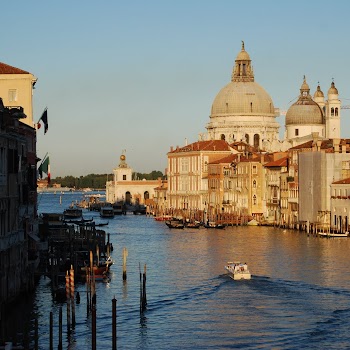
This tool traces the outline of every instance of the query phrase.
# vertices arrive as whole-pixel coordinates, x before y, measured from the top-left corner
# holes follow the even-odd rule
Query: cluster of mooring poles
[[[86,289],[87,311],[87,316],[91,316],[91,349],[96,350],[96,297],[95,274],[93,258],[93,252],[90,250],[90,257],[89,266],[86,266]],[[76,317],[75,313],[76,309],[76,304],[80,304],[80,296],[79,292],[75,293],[75,282],[73,265],[71,265],[70,269],[66,271],[65,280],[65,293],[67,309],[67,331],[68,337],[75,328],[76,322]],[[142,274],[141,269],[141,265],[139,262],[140,286],[140,313],[142,316],[147,307],[146,286],[146,263]],[[114,295],[112,302],[112,350],[117,350],[117,300]],[[62,307],[59,308],[58,341],[58,350],[63,350],[63,326]],[[54,318],[52,310],[50,313],[49,332],[49,350],[54,350]],[[123,282],[126,282],[127,278],[127,272],[126,265],[128,253],[127,249],[123,247]],[[34,344],[34,349],[39,350],[38,320],[36,318],[35,321]],[[25,348],[30,349],[28,336]]]

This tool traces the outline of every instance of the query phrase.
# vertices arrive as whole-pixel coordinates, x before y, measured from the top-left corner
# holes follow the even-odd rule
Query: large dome
[[[243,40],[242,42],[242,48],[236,58],[235,63],[231,77],[231,82],[221,89],[214,100],[211,111],[211,117],[230,115],[247,116],[274,116],[274,106],[271,98],[267,92],[258,84],[254,80],[254,75],[249,54],[245,50]]]
[[[214,100],[211,111],[212,116],[225,115],[265,115],[274,116],[274,107],[272,99],[266,91],[257,83],[253,81],[251,82],[238,82],[232,81],[223,88],[221,90],[217,95]]]
[[[300,91],[300,95],[297,102],[294,103],[288,110],[286,114],[285,125],[307,125],[324,124],[323,112],[319,106],[311,97],[309,93],[310,90],[307,84],[304,76],[304,81],[301,87]]]
[[[231,82],[222,88],[216,96],[212,105],[209,123],[206,126],[208,139],[225,140],[229,142],[243,141],[254,147],[270,151],[274,150],[278,148],[278,136],[280,125],[276,120],[275,109],[271,98],[264,88],[254,81],[254,75],[250,57],[245,50],[243,40],[242,43],[242,49],[236,57],[231,76]]]

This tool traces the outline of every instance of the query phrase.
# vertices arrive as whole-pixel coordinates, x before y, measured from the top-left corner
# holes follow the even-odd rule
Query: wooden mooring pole
[[[92,306],[92,350],[96,350],[96,306],[94,303]]]
[[[126,262],[128,254],[128,251],[124,246],[123,251],[123,280],[125,281],[127,278],[126,266]]]
[[[49,330],[50,334],[50,350],[53,350],[53,314],[51,310],[50,315],[50,332]]]
[[[112,350],[116,350],[117,348],[117,301],[115,297],[112,300]]]
[[[75,325],[75,302],[74,298],[75,290],[74,271],[72,264],[71,266],[70,273],[69,278],[70,276],[70,298],[72,313],[72,326],[74,329]]]
[[[62,350],[62,307],[60,307],[59,312],[59,339],[58,350]]]
[[[69,334],[70,330],[71,321],[70,316],[70,300],[71,302],[70,295],[70,282],[68,270],[67,269],[65,278],[66,282],[65,286],[66,288],[66,294],[67,312],[67,331]]]

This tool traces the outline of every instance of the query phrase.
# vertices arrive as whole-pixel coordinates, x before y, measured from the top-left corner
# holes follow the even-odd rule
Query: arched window
[[[335,108],[335,116],[338,116],[338,108]]]
[[[225,140],[225,135],[223,134],[222,133],[220,139],[223,140]]]
[[[256,180],[254,180],[253,183],[253,188],[256,188]]]
[[[127,204],[131,204],[131,201],[132,197],[130,192],[128,190],[125,194],[125,203]]]
[[[150,192],[146,191],[144,193],[144,200],[150,199],[149,198],[149,193]]]
[[[250,106],[250,111],[252,114],[253,110],[253,104],[251,101]]]
[[[255,194],[253,197],[253,205],[256,205],[257,203],[257,199]]]
[[[259,134],[255,134],[254,137],[254,147],[259,148],[260,144],[260,138]]]
[[[245,134],[245,140],[248,145],[249,143],[249,135],[247,134]]]
[[[334,108],[332,106],[331,111],[331,116],[334,116]]]

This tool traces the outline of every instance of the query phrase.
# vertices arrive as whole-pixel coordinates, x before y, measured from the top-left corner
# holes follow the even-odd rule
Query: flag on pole
[[[45,135],[48,130],[48,123],[47,108],[46,108],[43,113],[37,124],[37,129],[40,129],[41,128],[41,124],[40,122],[41,120],[44,124],[44,133]]]
[[[48,155],[40,165],[38,169],[39,175],[42,180],[43,176],[43,173],[47,173],[48,183],[50,183],[50,179],[51,175],[50,172],[50,164],[49,157]]]

